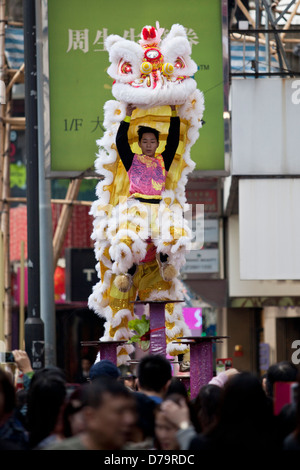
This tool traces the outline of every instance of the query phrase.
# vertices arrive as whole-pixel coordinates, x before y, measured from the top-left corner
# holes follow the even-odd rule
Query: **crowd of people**
[[[186,451],[195,452],[205,450],[300,450],[300,403],[299,394],[295,393],[292,401],[284,406],[278,414],[274,413],[274,385],[278,382],[292,382],[299,387],[299,369],[291,362],[281,362],[271,366],[262,379],[252,373],[230,369],[215,376],[210,383],[200,389],[197,397],[191,401],[189,392],[179,378],[173,376],[170,361],[159,355],[145,355],[138,365],[136,377],[129,373],[122,375],[119,368],[106,359],[92,365],[85,383],[68,384],[64,372],[56,367],[47,367],[38,371],[33,371],[26,351],[15,350],[13,354],[18,368],[23,377],[23,387],[17,390],[13,375],[0,367],[0,450],[117,450]]]

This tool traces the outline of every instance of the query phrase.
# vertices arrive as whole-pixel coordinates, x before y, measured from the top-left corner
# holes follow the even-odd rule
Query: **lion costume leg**
[[[166,280],[172,280],[178,276],[180,269],[185,263],[185,253],[190,249],[191,233],[188,224],[183,215],[182,207],[177,204],[169,206],[162,201],[159,208],[158,214],[159,228],[159,232],[153,240],[157,251],[157,260],[160,270],[161,276]]]
[[[105,316],[106,320],[105,327],[105,332],[102,340],[107,341],[111,340],[120,341],[127,341],[133,334],[128,326],[128,322],[134,318],[134,306],[133,302],[136,298],[136,294],[137,290],[135,285],[133,285],[128,292],[124,293],[120,292],[114,282],[115,275],[112,274],[109,295],[109,305],[105,310]],[[129,355],[133,353],[134,349],[134,345],[125,345],[123,346],[119,346],[117,352],[117,364],[118,366],[125,363],[131,359]]]
[[[148,228],[147,211],[139,201],[132,199],[118,205],[115,209],[108,230],[108,236],[111,241],[111,245],[109,251],[112,262],[112,272],[116,275],[113,282],[120,292],[125,293],[129,291],[132,285],[132,279],[137,266],[143,259],[146,255],[147,251]]]

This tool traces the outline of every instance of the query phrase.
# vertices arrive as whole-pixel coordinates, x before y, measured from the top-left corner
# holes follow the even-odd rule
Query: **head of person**
[[[216,422],[218,415],[221,403],[223,392],[223,388],[216,385],[210,384],[202,386],[193,404],[193,409],[195,414],[196,420],[196,426],[199,432],[204,432],[211,426]]]
[[[84,385],[85,401],[84,405],[85,431],[88,440],[91,444],[92,448],[102,450],[121,449],[129,439],[132,428],[136,421],[136,415],[135,402],[132,393],[119,381],[109,378],[99,380],[95,380],[90,384]]]
[[[188,403],[189,399],[189,395],[186,387],[182,381],[177,377],[172,377],[170,384],[168,387],[166,395],[167,396],[175,394],[183,395],[182,396]]]
[[[108,378],[118,380],[121,375],[121,373],[118,367],[112,362],[108,360],[100,360],[92,365],[89,372],[89,377],[90,381],[94,381],[96,379],[104,379]]]
[[[277,382],[292,382],[297,380],[297,376],[298,372],[297,366],[291,362],[287,361],[282,361],[277,363],[270,366],[267,371],[265,385],[266,390],[266,394],[271,398],[273,398],[274,384]]]
[[[59,418],[61,415],[67,394],[66,379],[62,370],[58,368],[55,367],[51,368],[45,368],[39,371],[35,372],[30,384],[27,400],[28,408],[27,416],[30,439],[30,445],[34,447],[56,430]]]
[[[132,373],[129,371],[128,371],[124,373],[121,378],[125,386],[126,386],[133,391],[136,391],[136,376]]]
[[[159,133],[157,130],[147,126],[139,126],[138,133],[138,144],[141,149],[143,154],[151,157],[155,156],[155,153],[159,145]]]
[[[74,436],[84,431],[85,429],[84,408],[86,400],[85,399],[84,387],[82,385],[74,390],[71,394],[66,401],[63,413],[64,436],[69,437]]]
[[[164,397],[167,392],[169,386],[171,382],[172,376],[172,371],[170,363],[165,357],[158,355],[146,355],[141,361],[138,368],[138,385],[139,389],[149,395],[154,392],[154,394]]]
[[[9,417],[13,411],[16,405],[16,397],[15,388],[12,380],[9,374],[0,368],[0,421],[4,420],[6,416]]]
[[[159,450],[168,451],[175,450],[179,450],[180,448],[176,435],[178,430],[178,427],[170,421],[168,419],[165,414],[161,409],[161,405],[158,405],[155,411],[155,434],[156,446]],[[174,393],[167,396],[167,399],[179,404],[182,399],[184,399],[182,395]]]
[[[92,365],[92,362],[90,358],[86,356],[81,359],[81,366],[82,372],[87,373],[88,373]]]
[[[153,442],[154,437],[155,419],[155,415],[156,403],[149,397],[143,393],[137,392],[133,392],[133,396],[135,400],[136,409],[137,415],[137,419],[135,424],[132,430],[129,441],[132,443],[141,443],[147,441],[147,440]]]

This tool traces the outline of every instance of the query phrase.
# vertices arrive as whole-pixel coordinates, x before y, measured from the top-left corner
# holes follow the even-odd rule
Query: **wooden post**
[[[0,283],[0,343],[5,341],[4,340],[4,277],[2,274],[4,271],[4,260],[3,239],[3,235],[1,231],[0,232]]]
[[[10,125],[5,125],[4,142],[4,152],[2,157],[3,163],[2,198],[1,230],[3,234],[4,269],[4,333],[7,350],[11,350],[12,333],[11,310],[11,279],[10,258],[9,254],[10,250],[9,219],[9,204],[7,200],[10,194],[10,158],[9,154],[10,142]],[[11,102],[8,102],[6,108],[6,115],[10,115],[11,109]]]
[[[66,233],[71,219],[73,210],[73,206],[69,203],[64,205],[61,212],[55,232],[53,240],[53,250],[54,270],[57,265],[58,260],[62,249],[65,238]],[[76,199],[78,195],[81,183],[81,179],[75,179],[70,182],[65,199],[68,201],[72,201]]]

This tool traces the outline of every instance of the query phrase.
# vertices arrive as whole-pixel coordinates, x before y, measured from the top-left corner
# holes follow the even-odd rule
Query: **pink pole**
[[[150,351],[149,349],[150,354],[162,355],[165,356],[166,354],[166,346],[165,323],[165,302],[157,302],[155,303],[149,302],[150,310]]]
[[[212,379],[213,375],[213,368],[212,345],[212,341],[205,341],[197,343],[190,343],[190,383],[191,399],[195,398],[198,394],[202,386],[206,384]]]

